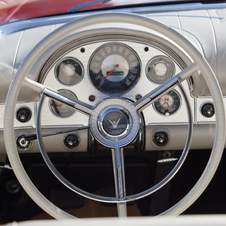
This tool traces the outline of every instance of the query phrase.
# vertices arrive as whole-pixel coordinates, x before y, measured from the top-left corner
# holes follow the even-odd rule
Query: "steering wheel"
[[[216,114],[216,130],[214,143],[211,155],[207,165],[201,177],[189,193],[175,205],[160,215],[178,215],[191,205],[201,194],[210,182],[217,168],[223,151],[225,139],[225,118],[224,105],[221,91],[213,71],[198,50],[183,37],[172,29],[158,22],[137,15],[121,13],[107,13],[102,14],[87,16],[68,23],[54,31],[42,40],[28,55],[18,70],[16,75],[13,80],[7,95],[4,118],[4,136],[7,153],[12,167],[16,176],[23,187],[33,200],[45,211],[57,219],[75,218],[54,205],[41,194],[29,179],[22,165],[17,151],[14,133],[14,118],[15,106],[21,86],[26,86],[37,92],[41,95],[37,116],[37,135],[40,149],[47,164],[57,178],[69,188],[89,198],[105,202],[112,202],[117,203],[119,216],[126,216],[126,202],[144,197],[157,189],[156,187],[130,197],[125,195],[125,181],[122,148],[133,141],[137,135],[139,128],[139,112],[154,102],[163,95],[189,77],[194,73],[200,70],[204,76],[213,98]],[[73,31],[92,25],[100,24],[104,21],[106,23],[128,23],[141,26],[155,31],[168,38],[177,46],[182,49],[192,59],[191,64],[187,68],[134,103],[118,97],[107,98],[94,107],[78,100],[70,100],[56,91],[49,88],[44,85],[29,79],[26,76],[31,68],[45,50],[49,48],[54,43],[68,35]],[[103,145],[112,149],[116,194],[116,198],[99,197],[88,193],[72,185],[62,177],[52,164],[47,155],[41,138],[40,117],[41,106],[45,96],[50,97],[63,103],[90,117],[89,123],[91,131],[96,140]],[[111,117],[112,114],[117,114],[120,119],[122,128],[121,132],[113,131],[108,131],[105,127],[105,121],[107,117]],[[188,151],[191,141],[192,121],[190,117],[190,123],[187,142],[184,150]],[[168,177],[172,176],[178,171],[179,167],[176,167]],[[117,128],[119,122],[112,122],[113,128]],[[186,151],[179,162],[182,163],[186,155]],[[160,185],[162,186],[167,182],[165,181]]]

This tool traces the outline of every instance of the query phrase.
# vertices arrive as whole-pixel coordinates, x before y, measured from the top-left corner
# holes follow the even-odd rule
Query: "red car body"
[[[54,0],[0,0],[0,24],[11,22],[18,20],[26,19],[31,18],[54,14],[58,14],[67,12],[73,9],[78,11],[91,9],[94,8],[100,8],[112,6],[114,5],[111,0],[69,0],[58,1]]]

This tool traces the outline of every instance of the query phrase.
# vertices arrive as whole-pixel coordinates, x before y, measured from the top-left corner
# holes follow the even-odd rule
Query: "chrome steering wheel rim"
[[[50,202],[38,191],[25,173],[18,155],[13,134],[14,129],[13,120],[15,105],[21,85],[27,86],[40,93],[45,89],[45,86],[29,80],[25,77],[32,66],[45,50],[54,43],[70,33],[84,27],[96,24],[100,24],[103,21],[111,23],[113,22],[126,23],[130,23],[151,29],[167,37],[173,41],[176,46],[180,46],[191,58],[194,62],[187,70],[185,69],[178,78],[178,81],[186,79],[189,76],[200,69],[204,75],[213,97],[216,111],[216,134],[212,153],[206,168],[198,181],[191,191],[179,202],[174,206],[162,214],[165,215],[178,215],[193,203],[205,189],[212,178],[220,161],[224,146],[225,134],[225,118],[224,105],[220,88],[215,76],[212,70],[206,61],[193,45],[190,44],[187,40],[172,29],[148,18],[130,14],[118,13],[106,13],[108,14],[92,15],[84,18],[80,18],[65,25],[54,31],[40,42],[30,53],[20,67],[11,85],[7,96],[4,120],[4,136],[7,153],[11,164],[18,179],[27,192],[38,205],[51,215],[57,219],[74,218],[74,217],[66,213],[55,206]],[[138,103],[137,108],[145,103]],[[78,109],[82,111],[84,109]]]

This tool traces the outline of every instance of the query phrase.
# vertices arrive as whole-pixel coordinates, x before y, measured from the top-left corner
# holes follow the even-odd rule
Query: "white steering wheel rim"
[[[105,13],[103,14],[93,15],[77,19],[61,27],[54,31],[41,41],[28,55],[18,70],[8,92],[5,106],[4,123],[4,134],[5,144],[9,160],[16,176],[23,187],[33,200],[44,210],[56,219],[62,219],[75,218],[54,205],[40,193],[30,180],[25,171],[20,160],[17,150],[14,135],[14,118],[15,106],[19,92],[25,78],[32,66],[46,49],[59,40],[72,32],[91,25],[100,24],[104,21],[106,23],[128,23],[142,26],[155,31],[169,38],[183,49],[199,67],[203,74],[209,87],[214,102],[216,115],[216,129],[214,145],[212,151],[209,161],[201,177],[189,193],[175,205],[160,215],[178,215],[190,206],[201,194],[205,189],[211,180],[215,172],[220,161],[224,146],[225,140],[225,116],[224,105],[221,91],[217,80],[212,70],[206,61],[196,48],[183,37],[172,29],[160,23],[141,16],[131,14],[119,13]]]

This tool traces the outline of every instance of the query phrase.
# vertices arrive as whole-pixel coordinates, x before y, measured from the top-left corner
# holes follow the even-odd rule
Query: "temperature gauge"
[[[147,78],[151,81],[159,84],[162,83],[163,83],[172,77],[175,71],[175,67],[173,62],[168,58],[164,56],[158,56],[150,60],[147,66],[146,71]]]
[[[73,58],[66,58],[63,60],[58,64],[57,65],[55,69],[55,75],[58,81],[65,85],[74,85],[79,82],[80,82],[83,76],[83,67],[81,63],[77,59]]]
[[[171,115],[178,111],[179,107],[180,109],[181,101],[181,97],[179,93],[175,90],[171,90],[171,91],[164,95],[158,100],[153,104],[154,108],[159,114],[167,116]]]

